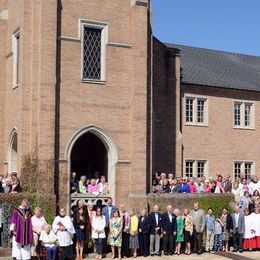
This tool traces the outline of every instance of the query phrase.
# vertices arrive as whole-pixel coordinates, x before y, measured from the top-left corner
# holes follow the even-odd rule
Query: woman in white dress
[[[105,218],[102,214],[102,212],[101,208],[97,208],[96,213],[92,220],[92,238],[94,239],[95,243],[96,253],[97,251],[96,259],[102,259],[103,251],[103,241],[105,238],[106,237],[105,230],[106,223]]]

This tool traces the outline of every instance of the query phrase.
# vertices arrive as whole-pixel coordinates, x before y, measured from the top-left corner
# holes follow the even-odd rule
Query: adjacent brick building
[[[96,171],[107,176],[112,197],[119,203],[133,204],[137,197],[142,198],[149,191],[152,175],[155,170],[173,172],[177,175],[215,174],[217,172],[250,171],[255,174],[260,166],[257,162],[258,156],[259,120],[256,112],[259,105],[259,84],[260,58],[245,56],[249,59],[240,59],[241,55],[231,54],[187,47],[164,44],[152,36],[150,0],[87,0],[83,1],[61,0],[1,0],[0,5],[0,88],[0,171],[4,173],[14,171],[20,175],[24,155],[36,152],[40,161],[40,191],[56,195],[60,205],[70,205],[69,186],[71,171],[76,171],[79,178],[82,174],[91,177]],[[229,68],[240,64],[243,68],[237,84],[235,80],[237,76],[236,71],[220,69],[214,72],[214,64],[219,68],[218,55],[230,55]],[[203,69],[204,60],[196,57],[204,56],[205,52],[213,68],[210,72]],[[236,121],[240,110],[240,125],[233,125],[233,109],[236,105]],[[243,74],[252,77],[250,81],[241,81]],[[221,73],[228,75],[223,82]],[[249,119],[245,123],[246,112]]]

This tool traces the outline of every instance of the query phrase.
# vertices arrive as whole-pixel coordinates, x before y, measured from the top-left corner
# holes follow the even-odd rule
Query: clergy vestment
[[[255,233],[255,236],[256,248],[260,249],[260,213],[253,213],[250,215],[252,219],[252,226]]]
[[[15,209],[12,214],[11,218],[11,222],[10,229],[11,230],[13,235],[12,256],[18,260],[23,259],[21,260],[29,259],[31,258],[30,249],[31,249],[31,245],[33,242],[33,237],[32,224],[31,217],[32,219],[32,214],[29,208],[24,209],[21,205],[20,207]]]
[[[72,222],[70,217],[68,216],[56,216],[53,222],[52,228],[57,237],[59,245],[62,250],[62,259],[71,258],[72,253],[72,249],[71,246],[73,243],[72,239],[75,232],[75,230]],[[62,226],[66,229],[64,230],[59,230],[59,227]]]

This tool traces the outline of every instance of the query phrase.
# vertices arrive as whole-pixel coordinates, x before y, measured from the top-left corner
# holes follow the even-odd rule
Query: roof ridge
[[[209,51],[223,53],[237,55],[250,57],[254,57],[258,59],[260,59],[260,56],[254,55],[246,54],[235,52],[219,50],[208,48],[193,46],[183,44],[179,44],[164,42],[165,45],[169,48],[178,48],[178,46],[182,47],[186,47],[196,49],[206,50]]]

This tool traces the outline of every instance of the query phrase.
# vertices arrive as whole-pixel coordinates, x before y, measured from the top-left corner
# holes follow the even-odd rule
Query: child
[[[214,242],[214,235],[215,221],[215,217],[213,215],[213,210],[212,208],[208,208],[208,213],[205,218],[206,232],[206,251],[208,252],[213,250]]]
[[[218,251],[222,251],[222,246],[223,230],[223,226],[224,226],[221,220],[221,215],[218,215],[218,218],[216,218],[214,231],[215,235],[215,244],[214,248],[216,252]]]

